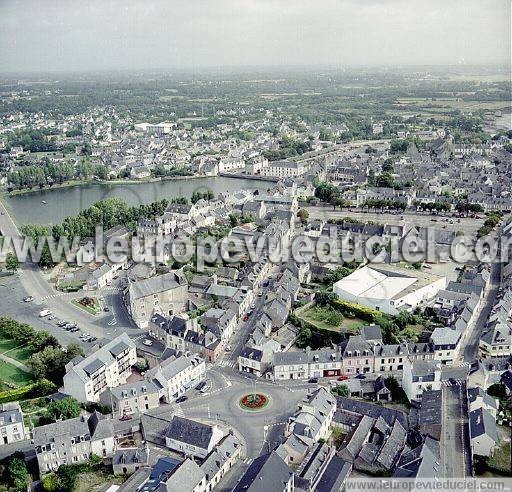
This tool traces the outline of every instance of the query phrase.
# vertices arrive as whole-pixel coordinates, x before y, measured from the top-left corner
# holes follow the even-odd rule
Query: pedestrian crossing
[[[223,359],[216,364],[216,365],[222,367],[228,367],[233,368],[238,366],[237,361],[235,360]]]
[[[45,301],[51,299],[57,298],[69,295],[69,293],[60,292],[62,293],[57,293],[50,295],[46,295],[48,296],[41,297],[41,301]]]
[[[251,458],[247,458],[242,462],[245,464],[249,464],[253,461],[252,460]]]
[[[118,287],[114,286],[109,286],[102,288],[100,292],[103,296],[111,294],[118,294],[122,292],[122,289]]]
[[[445,380],[441,381],[442,386],[450,387],[451,386],[461,386],[464,382],[465,384],[465,380],[461,379],[454,379],[453,381]]]
[[[471,363],[467,362],[461,362],[457,363],[454,363],[452,367],[463,367],[467,368],[471,367]]]

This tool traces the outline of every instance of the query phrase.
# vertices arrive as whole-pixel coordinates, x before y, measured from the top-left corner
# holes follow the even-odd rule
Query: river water
[[[148,203],[166,198],[170,200],[176,197],[190,197],[194,191],[203,191],[211,190],[215,196],[222,192],[231,192],[244,189],[266,191],[273,183],[258,180],[226,177],[205,177],[203,178],[169,180],[153,182],[122,184],[110,184],[96,183],[56,189],[49,189],[5,197],[7,207],[19,224],[53,224],[61,222],[64,218],[75,215],[95,202],[112,197],[118,197],[123,199],[130,205],[136,205]]]

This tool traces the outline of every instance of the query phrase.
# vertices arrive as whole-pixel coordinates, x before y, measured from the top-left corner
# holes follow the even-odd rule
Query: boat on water
[[[43,204],[47,204],[48,203],[44,200],[43,199],[41,203]]]

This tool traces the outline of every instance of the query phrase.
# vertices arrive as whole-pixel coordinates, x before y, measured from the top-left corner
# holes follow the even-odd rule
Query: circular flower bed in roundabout
[[[268,405],[269,401],[269,397],[263,394],[259,393],[250,393],[252,394],[247,394],[242,397],[239,402],[240,407],[245,410],[256,411],[260,410],[264,408]]]

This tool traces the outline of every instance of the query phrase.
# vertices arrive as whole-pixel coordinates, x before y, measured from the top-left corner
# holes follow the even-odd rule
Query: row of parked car
[[[80,332],[80,328],[75,324],[77,323],[70,323],[66,321],[62,320],[57,323],[57,326],[64,329],[69,332],[74,333]],[[98,339],[86,333],[82,333],[79,338],[83,341],[86,342],[90,342],[90,343],[94,342]]]

